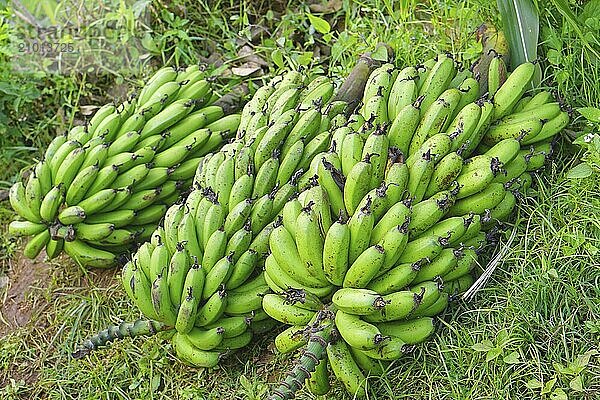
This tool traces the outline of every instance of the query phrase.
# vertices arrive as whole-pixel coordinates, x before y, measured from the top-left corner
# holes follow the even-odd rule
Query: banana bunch
[[[474,184],[463,194],[456,183],[418,201],[409,189],[410,179],[422,169],[416,165],[403,162],[395,149],[387,150],[385,134],[370,135],[362,149],[364,154],[354,165],[346,178],[338,169],[342,164],[336,152],[329,152],[320,159],[324,172],[335,171],[325,180],[321,174],[296,198],[286,203],[269,239],[270,254],[265,261],[265,280],[273,293],[264,295],[262,306],[266,314],[290,327],[277,336],[275,344],[280,352],[287,353],[304,346],[309,339],[308,334],[323,325],[323,315],[325,311],[339,339],[327,346],[327,358],[320,363],[307,381],[308,388],[316,394],[325,394],[328,389],[328,366],[349,391],[359,395],[364,381],[363,371],[375,373],[382,368],[380,364],[400,357],[408,346],[422,342],[434,332],[434,317],[445,309],[451,297],[467,289],[474,282],[471,273],[489,237],[482,230],[482,217],[494,203],[479,194],[489,183]],[[383,177],[379,178],[374,149],[386,150],[380,154],[393,155],[383,160]],[[491,160],[488,166],[473,166],[473,171],[493,173]],[[503,184],[497,184],[503,195],[506,190]],[[422,184],[421,193],[425,192],[427,184]],[[478,182],[472,176],[468,182]]]
[[[301,170],[307,168],[314,156],[328,147],[331,141],[331,121],[346,108],[347,101],[333,100],[334,84],[329,78],[318,76],[309,81],[305,74],[291,71],[260,88],[243,109],[235,140],[223,146],[221,150],[207,155],[199,164],[194,178],[192,191],[183,203],[172,205],[166,212],[163,223],[153,233],[150,242],[144,243],[122,270],[122,283],[128,295],[147,319],[138,331],[147,334],[149,326],[175,331],[172,342],[179,357],[187,363],[201,367],[212,367],[229,351],[245,346],[251,341],[253,333],[267,331],[279,323],[262,310],[262,297],[271,291],[260,268],[268,251],[268,239],[284,204],[297,193],[297,184]],[[83,346],[90,350],[105,342],[93,339]],[[119,333],[123,329],[108,329]]]
[[[320,340],[328,355],[311,369],[298,374],[316,396],[328,393],[329,368],[348,391],[359,397],[365,396],[365,374],[381,374],[389,362],[402,356],[412,346],[422,342],[434,333],[436,316],[445,310],[450,300],[468,289],[475,282],[472,272],[489,242],[493,242],[497,224],[510,218],[519,195],[525,195],[531,183],[531,172],[541,167],[553,149],[549,139],[567,123],[555,124],[554,132],[540,141],[524,135],[495,136],[497,140],[487,139],[498,125],[533,120],[540,122],[540,114],[522,114],[525,100],[514,110],[531,78],[516,80],[532,65],[521,66],[505,78],[487,84],[494,92],[490,99],[478,99],[479,85],[468,70],[457,73],[452,57],[441,55],[418,66],[396,70],[390,65],[383,65],[372,73],[367,83],[360,111],[334,130],[331,149],[317,155],[300,181],[301,194],[287,203],[269,238],[270,253],[265,262],[265,279],[272,292],[263,297],[263,309],[271,318],[291,326],[276,337],[275,346],[281,353],[289,353],[310,344],[315,332],[331,331],[331,341]],[[290,398],[292,394],[287,381],[270,398]],[[554,102],[546,118],[568,118]],[[529,100],[538,102],[549,97],[541,91]],[[503,69],[493,61],[490,68]]]
[[[42,161],[35,165],[26,182],[18,182],[10,189],[10,202],[19,217],[9,225],[9,232],[16,236],[32,236],[24,249],[24,255],[34,259],[45,246],[48,258],[52,259],[64,251],[83,266],[104,268],[115,265],[118,254],[127,251],[132,244],[148,239],[167,210],[190,186],[198,165],[205,155],[220,147],[224,141],[236,132],[240,119],[236,114],[225,116],[221,107],[213,104],[216,99],[203,71],[196,64],[181,71],[166,66],[150,78],[137,97],[118,105],[108,104],[100,108],[86,125],[73,127],[67,134],[58,136],[49,144]]]

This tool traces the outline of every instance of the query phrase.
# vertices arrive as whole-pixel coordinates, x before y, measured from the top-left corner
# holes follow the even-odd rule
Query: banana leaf
[[[498,7],[503,24],[503,30],[509,44],[510,54],[510,65],[512,69],[525,62],[529,62],[534,61],[537,57],[537,49],[539,34],[539,14],[537,9],[532,0],[497,0]]]

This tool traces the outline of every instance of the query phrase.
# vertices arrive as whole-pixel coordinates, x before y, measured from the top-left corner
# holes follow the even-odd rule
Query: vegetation
[[[477,27],[485,22],[500,26],[494,2],[478,0],[437,2],[373,0],[302,3],[172,0],[110,1],[102,7],[90,0],[18,1],[39,23],[56,26],[68,20],[98,27],[110,26],[116,34],[94,42],[102,30],[84,32],[81,39],[64,35],[57,39],[81,49],[99,49],[100,58],[71,55],[66,66],[55,64],[57,57],[19,54],[19,43],[32,43],[31,19],[16,5],[7,6],[0,15],[0,188],[7,188],[55,135],[84,120],[97,106],[126,95],[126,91],[161,64],[185,65],[196,60],[213,63],[221,84],[232,85],[249,72],[255,80],[289,66],[319,68],[337,78],[349,72],[357,55],[384,41],[395,50],[397,65],[414,63],[442,51],[451,51],[468,66],[482,49],[476,38]],[[517,235],[491,280],[469,303],[459,303],[448,312],[434,339],[397,363],[386,378],[368,380],[372,398],[512,398],[593,399],[600,393],[599,340],[600,336],[600,270],[598,260],[600,256],[600,50],[600,2],[539,1],[543,85],[558,88],[560,96],[574,111],[574,121],[564,134],[554,163],[536,181],[537,197],[522,201],[514,229]],[[294,358],[275,354],[269,346],[276,331],[223,363],[216,371],[194,370],[177,361],[172,349],[158,337],[122,341],[83,360],[72,361],[69,354],[85,337],[112,323],[136,319],[117,278],[118,271],[84,271],[63,257],[48,263],[27,263],[19,253],[20,245],[9,240],[4,230],[13,213],[7,201],[0,201],[3,230],[0,241],[0,398],[46,398],[119,399],[156,398],[259,399],[290,368]],[[342,387],[334,387],[331,398],[348,398]],[[124,59],[123,42],[131,50]],[[312,398],[303,391],[298,398]]]

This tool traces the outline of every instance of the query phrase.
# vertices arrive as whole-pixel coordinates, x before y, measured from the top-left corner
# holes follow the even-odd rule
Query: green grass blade
[[[572,29],[576,32],[579,38],[587,49],[591,51],[596,57],[600,57],[600,56],[594,47],[589,43],[588,38],[581,28],[583,25],[582,21],[577,17],[570,7],[566,0],[550,0],[554,5],[559,13],[564,17],[566,22],[569,26]],[[593,33],[591,37],[594,37]]]
[[[497,0],[498,8],[502,19],[504,32],[509,44],[510,54],[510,62],[513,69],[517,66],[525,62],[532,61],[537,58],[537,48],[539,33],[539,15],[534,3],[530,0]]]

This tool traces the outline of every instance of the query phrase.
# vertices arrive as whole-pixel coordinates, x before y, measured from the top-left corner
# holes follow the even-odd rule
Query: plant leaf
[[[326,33],[330,32],[331,28],[329,23],[325,20],[312,14],[308,13],[307,15],[309,19],[311,24],[315,29],[318,32],[322,34],[326,34]]]
[[[586,163],[582,163],[572,168],[567,172],[566,177],[569,179],[578,179],[585,178],[591,175],[593,172],[592,168],[587,164]]]
[[[499,11],[502,19],[504,31],[506,37],[509,45],[510,57],[510,64],[513,69],[517,66],[525,62],[534,61],[537,57],[537,47],[539,35],[539,15],[533,1],[529,0],[497,0]]]
[[[590,44],[581,28],[583,24],[571,9],[567,1],[565,0],[552,0],[552,2],[555,6],[559,13],[563,15],[570,27],[575,31],[582,42],[587,49],[593,53],[596,57],[600,57],[600,56],[594,47]]]
[[[589,121],[592,122],[600,123],[600,109],[593,107],[583,107],[577,109],[580,114]]]

